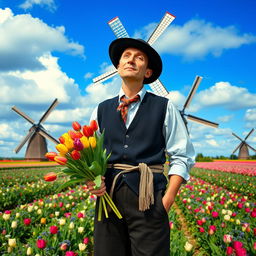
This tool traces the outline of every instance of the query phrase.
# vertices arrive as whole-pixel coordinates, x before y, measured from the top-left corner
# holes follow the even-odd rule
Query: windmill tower
[[[254,129],[254,127],[247,135],[244,139],[243,141],[239,136],[238,136],[234,133],[232,133],[232,135],[239,139],[241,141],[240,143],[235,149],[232,154],[234,154],[239,148],[238,159],[249,159],[249,152],[248,148],[249,148],[255,152],[256,152],[256,150],[247,143],[246,141],[251,134],[253,133]]]
[[[45,160],[45,154],[47,151],[47,146],[46,139],[48,139],[57,144],[59,143],[56,139],[49,134],[48,133],[42,125],[42,124],[47,118],[53,109],[57,106],[59,100],[55,99],[51,105],[41,118],[37,124],[36,122],[27,115],[14,106],[12,109],[14,111],[25,119],[30,123],[32,124],[31,128],[30,128],[28,133],[23,139],[20,143],[15,149],[15,154],[16,152],[17,154],[28,140],[27,150],[26,148],[25,158],[28,160]]]
[[[184,122],[187,128],[187,119],[202,124],[217,128],[218,124],[192,115],[186,114],[185,111],[188,107],[202,79],[200,76],[196,76],[195,80],[192,86],[191,90],[185,103],[182,110],[180,110],[181,115]],[[151,46],[155,42],[176,17],[168,12],[166,12],[164,16],[160,22],[147,41]],[[118,17],[116,17],[108,22],[108,24],[114,33],[117,38],[125,38],[129,37],[129,36],[126,30]],[[149,85],[153,92],[158,95],[165,97],[170,98],[170,93],[158,78],[157,80]],[[114,66],[111,70],[93,79],[94,84],[107,80],[117,74],[117,70]]]

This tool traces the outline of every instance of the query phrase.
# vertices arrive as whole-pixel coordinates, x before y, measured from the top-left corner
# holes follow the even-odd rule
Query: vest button
[[[127,157],[127,155],[123,155],[123,158],[126,159]]]
[[[124,145],[124,148],[128,148],[128,145]]]
[[[126,138],[129,138],[129,135],[127,133]]]

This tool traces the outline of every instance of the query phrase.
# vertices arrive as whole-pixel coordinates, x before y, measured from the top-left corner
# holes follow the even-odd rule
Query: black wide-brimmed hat
[[[159,55],[148,43],[141,39],[125,38],[120,38],[113,41],[112,42],[109,47],[109,55],[112,62],[115,67],[117,68],[121,56],[125,49],[130,48],[135,48],[140,50],[146,54],[148,58],[148,68],[153,70],[152,74],[149,78],[145,78],[143,82],[144,84],[148,84],[154,82],[160,75],[162,71],[162,61]]]

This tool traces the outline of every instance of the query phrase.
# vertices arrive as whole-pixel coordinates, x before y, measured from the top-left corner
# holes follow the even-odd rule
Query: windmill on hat
[[[182,110],[180,110],[181,115],[187,128],[187,119],[195,122],[217,128],[219,124],[192,115],[186,114],[185,111],[188,107],[202,79],[203,78],[197,75],[193,84],[190,92],[187,98]],[[155,42],[166,29],[172,22],[176,17],[168,12],[166,12],[162,19],[153,32],[147,41],[151,46]],[[108,22],[108,24],[114,33],[117,38],[128,38],[129,36],[126,30],[120,20],[119,17],[115,17]],[[148,84],[154,93],[160,96],[170,98],[170,93],[158,78],[155,82]],[[104,81],[116,75],[117,74],[117,70],[114,66],[111,70],[93,79],[93,82],[96,84]]]

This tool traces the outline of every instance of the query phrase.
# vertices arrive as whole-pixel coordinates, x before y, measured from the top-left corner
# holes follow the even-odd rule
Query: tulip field
[[[53,182],[47,182],[42,178],[49,172],[59,172],[60,166],[39,168],[8,168],[0,170],[0,255],[21,255],[52,256],[93,255],[93,230],[95,197],[89,194],[86,185],[74,185],[58,193],[56,189],[68,179],[63,173]],[[216,255],[251,256],[256,254],[256,162],[226,162],[197,163],[191,171],[191,180],[182,186],[177,196],[176,201],[169,214],[171,233],[171,256],[196,255]]]

